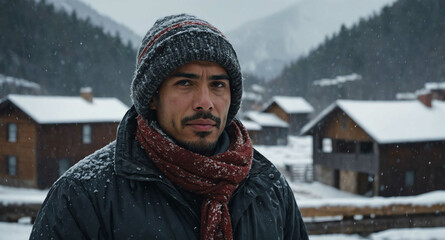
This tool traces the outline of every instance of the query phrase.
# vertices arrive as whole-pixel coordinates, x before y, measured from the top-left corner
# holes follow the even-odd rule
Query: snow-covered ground
[[[392,229],[372,234],[366,237],[364,237],[357,235],[333,234],[331,235],[316,235],[310,236],[310,240],[445,240],[445,226],[440,228],[423,228],[401,229]]]
[[[272,161],[277,168],[282,169],[286,164],[290,165],[299,164],[312,164],[312,136],[299,137],[291,136],[288,139],[288,144],[285,146],[255,146],[256,149],[263,155],[271,161]]]
[[[312,240],[441,240],[445,239],[445,227],[441,228],[424,228],[402,229],[393,229],[384,231],[377,233],[372,234],[366,237],[363,237],[355,234],[353,235],[338,234],[322,235],[311,235],[310,238]],[[32,228],[33,227],[29,224],[10,223],[0,222],[0,240],[21,240],[28,239]]]
[[[17,188],[2,186],[0,184],[0,202],[6,205],[10,203],[42,203],[44,200],[48,192],[48,190],[29,189],[23,188]]]
[[[295,182],[289,182],[292,188],[298,203],[300,207],[311,207],[331,205],[342,206],[347,205],[376,207],[377,206],[386,206],[390,204],[428,204],[445,203],[445,191],[437,191],[424,194],[419,196],[386,198],[378,197],[369,198],[344,192],[332,187],[316,182],[311,183]],[[279,169],[283,169],[285,165],[294,164],[299,164],[303,165],[312,163],[312,143],[310,137],[290,137],[288,146],[256,146],[256,149],[272,161]],[[336,239],[349,240],[397,240],[401,239],[432,240],[445,240],[445,226],[440,228],[393,229],[375,233],[365,237],[357,235],[334,234],[328,235],[313,235],[309,239],[318,240]],[[48,191],[46,190],[23,189],[0,186],[0,202],[4,203],[38,203],[43,201]],[[10,223],[0,222],[0,240],[11,240],[28,239],[31,231],[32,227],[29,223],[29,219],[22,219],[21,223]]]
[[[27,224],[13,223],[0,222],[0,232],[1,232],[0,236],[0,240],[22,240],[29,239],[29,236],[31,232],[32,226],[31,224]]]

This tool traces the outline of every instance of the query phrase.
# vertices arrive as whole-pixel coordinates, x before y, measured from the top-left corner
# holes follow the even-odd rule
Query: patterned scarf
[[[239,184],[247,175],[251,167],[253,155],[253,148],[247,132],[243,125],[234,120],[226,129],[230,137],[230,143],[227,151],[213,156],[204,156],[190,151],[179,146],[151,127],[147,123],[140,115],[138,119],[137,139],[144,148],[148,156],[159,169],[173,182],[188,191],[204,197],[201,208],[201,231],[200,235],[202,240],[215,239],[233,239],[231,222],[227,204],[230,199],[232,194]]]

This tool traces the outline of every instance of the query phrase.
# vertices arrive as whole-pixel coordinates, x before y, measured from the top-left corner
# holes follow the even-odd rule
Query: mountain
[[[12,1],[0,1],[0,28],[2,33],[8,33],[0,35],[0,74],[17,79],[25,79],[38,85],[42,91],[34,94],[41,93],[55,95],[79,95],[80,88],[88,86],[93,88],[95,96],[117,97],[126,103],[130,103],[130,84],[133,76],[136,52],[131,44],[123,43],[119,35],[115,36],[105,32],[102,28],[91,24],[89,19],[84,20],[77,17],[77,12],[68,13],[64,11],[56,10],[54,6],[49,4],[45,1],[23,0],[16,0]],[[16,91],[20,90],[11,87],[7,87]],[[8,94],[2,90],[1,94]]]
[[[123,41],[125,43],[131,42],[132,46],[135,48],[139,47],[142,37],[138,35],[131,30],[125,26],[116,22],[110,18],[99,13],[83,2],[78,0],[46,0],[46,2],[53,5],[58,10],[63,10],[70,14],[75,11],[78,18],[85,20],[88,18],[91,23],[96,26],[101,27],[106,31],[104,32],[110,33],[115,36],[118,35]],[[34,0],[38,2],[42,0],[40,0]]]
[[[363,19],[356,24],[348,28],[343,26],[338,33],[329,38],[322,44],[307,55],[289,64],[278,77],[269,83],[269,95],[280,95],[303,96],[319,111],[337,99],[394,100],[397,93],[404,92],[413,92],[422,87],[428,82],[438,82],[445,81],[445,0],[399,0],[392,5],[384,7],[379,15],[375,15],[367,20]]]
[[[271,79],[279,74],[285,65],[289,64],[293,60],[305,55],[324,41],[328,35],[329,36],[340,30],[341,25],[350,26],[361,18],[369,17],[371,15],[378,12],[383,6],[394,2],[395,0],[303,0],[293,5],[287,9],[265,18],[250,22],[235,30],[227,33],[228,37],[233,44],[237,52],[244,71],[254,74],[267,80]]]

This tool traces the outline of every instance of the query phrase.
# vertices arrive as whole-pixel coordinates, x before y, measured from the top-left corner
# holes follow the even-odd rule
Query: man
[[[285,179],[270,162],[254,150],[246,130],[239,121],[234,118],[240,106],[242,91],[242,77],[235,51],[222,33],[210,24],[193,16],[182,14],[159,19],[146,35],[138,52],[136,69],[131,88],[133,106],[124,117],[118,129],[116,140],[78,163],[65,173],[51,188],[38,215],[30,239],[308,239],[303,221],[292,192]]]

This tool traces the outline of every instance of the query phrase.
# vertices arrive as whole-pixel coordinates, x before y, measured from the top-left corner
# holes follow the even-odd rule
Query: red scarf
[[[205,240],[212,239],[233,239],[231,222],[227,204],[230,199],[232,194],[239,184],[247,175],[251,167],[253,155],[253,148],[247,130],[240,124],[235,121],[225,129],[230,137],[230,143],[227,151],[209,157],[194,153],[177,145],[163,136],[162,134],[150,127],[142,117],[138,115],[138,121],[137,138],[139,142],[144,148],[148,156],[159,169],[173,182],[188,191],[204,197],[201,208],[201,239]]]

